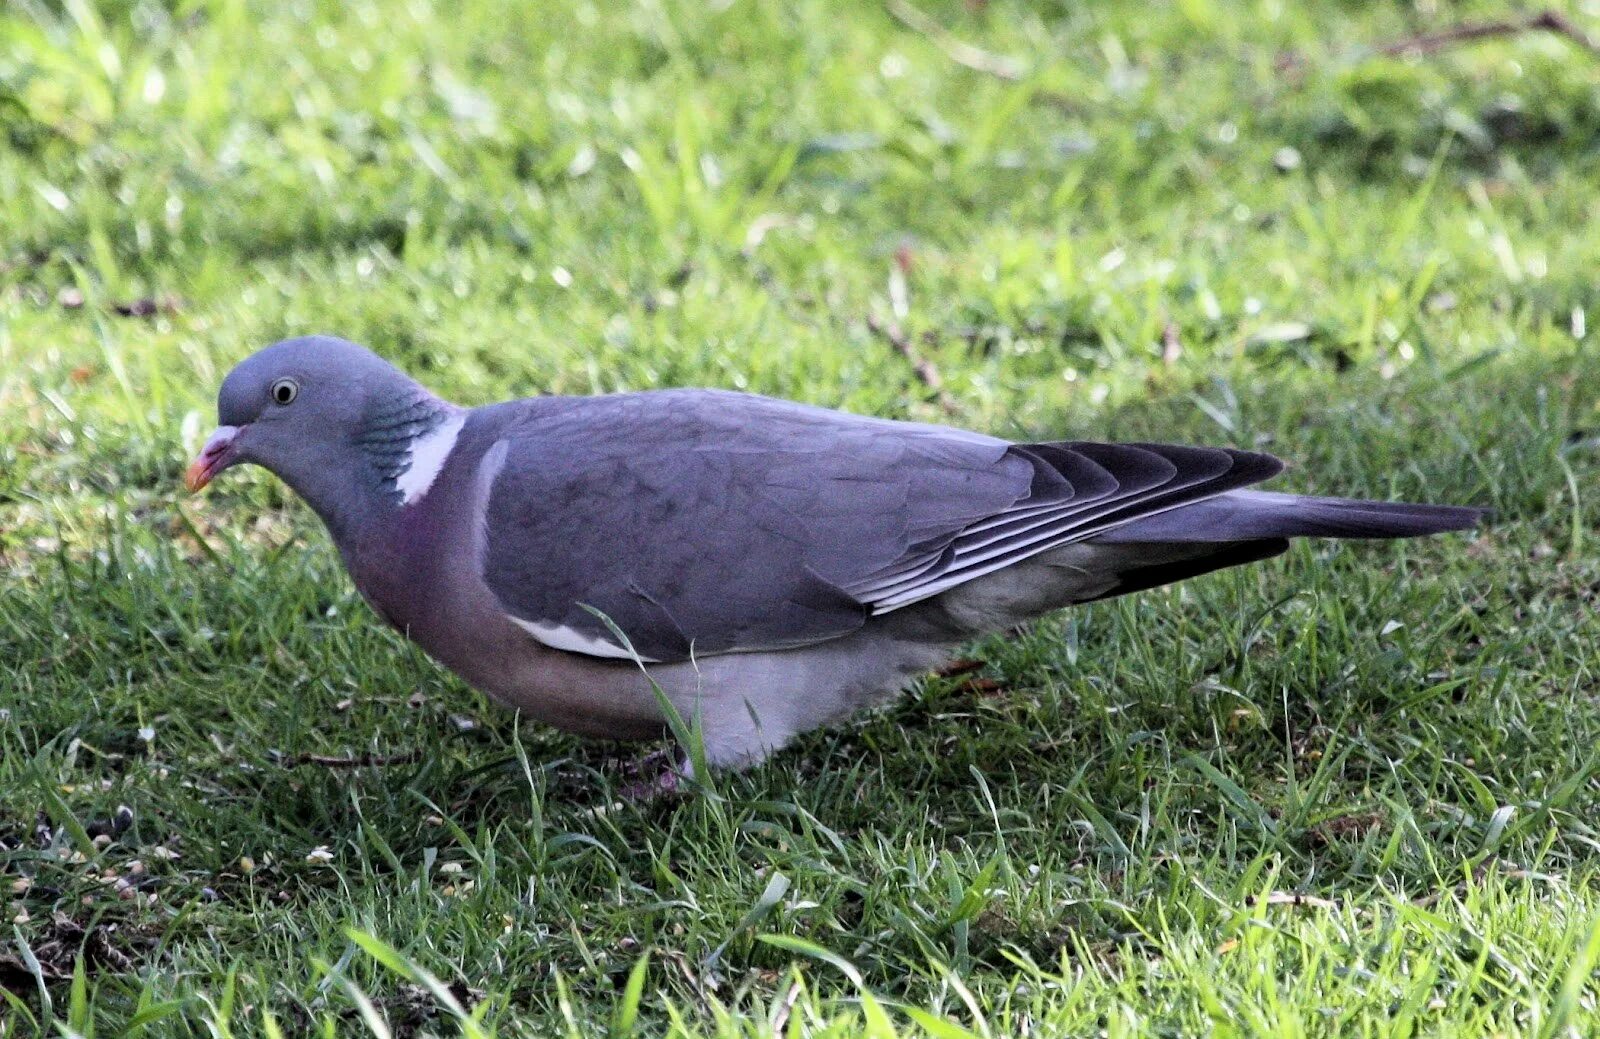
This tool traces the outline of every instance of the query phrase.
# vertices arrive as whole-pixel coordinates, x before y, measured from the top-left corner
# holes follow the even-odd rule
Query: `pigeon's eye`
[[[273,401],[280,405],[287,405],[294,401],[298,394],[299,386],[293,379],[283,378],[273,383],[270,389],[270,394]]]

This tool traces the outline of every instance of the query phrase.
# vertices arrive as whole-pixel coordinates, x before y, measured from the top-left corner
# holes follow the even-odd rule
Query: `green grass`
[[[922,3],[925,17],[1020,70],[1015,80],[971,70],[877,4],[368,2],[216,0],[12,0],[0,31],[0,1036],[353,1034],[787,1036],[1589,1034],[1600,1028],[1600,679],[1599,428],[1600,63],[1562,39],[1530,34],[1403,60],[1373,57],[1371,46],[1460,18],[1499,17],[1496,4]],[[585,744],[517,720],[433,667],[361,606],[314,517],[264,474],[231,474],[201,500],[183,498],[178,474],[211,424],[214,389],[231,364],[272,339],[321,330],[368,342],[458,402],[671,385],[727,386],[1022,437],[1161,438],[1264,447],[1295,462],[1282,488],[1492,505],[1498,519],[1480,534],[1389,545],[1302,544],[1282,560],[1084,609],[974,648],[1000,693],[945,679],[679,803],[616,804],[630,750]],[[945,379],[950,414],[867,320],[896,320]],[[304,755],[421,755],[366,769],[295,765]]]

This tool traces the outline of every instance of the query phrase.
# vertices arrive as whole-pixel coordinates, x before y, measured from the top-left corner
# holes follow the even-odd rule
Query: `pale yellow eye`
[[[269,391],[273,401],[279,405],[287,405],[293,402],[297,396],[299,389],[298,385],[293,379],[283,378],[273,383]]]

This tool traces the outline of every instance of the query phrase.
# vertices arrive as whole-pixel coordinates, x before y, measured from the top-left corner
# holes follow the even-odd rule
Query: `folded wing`
[[[1275,475],[1282,464],[1267,455],[1225,449],[1081,443],[1021,445],[958,430],[853,416],[765,398],[710,391],[664,392],[521,402],[503,429],[504,459],[487,501],[484,578],[513,620],[553,647],[605,658],[631,656],[598,613],[609,619],[643,660],[680,661],[712,654],[798,647],[847,635],[874,615],[900,609],[1041,553],[1180,508]]]

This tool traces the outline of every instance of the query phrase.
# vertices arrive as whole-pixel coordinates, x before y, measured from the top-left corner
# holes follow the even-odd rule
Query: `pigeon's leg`
[[[656,749],[624,766],[624,773],[632,778],[620,791],[625,800],[637,802],[648,802],[676,795],[683,792],[693,771],[692,764],[684,752],[675,745]]]

